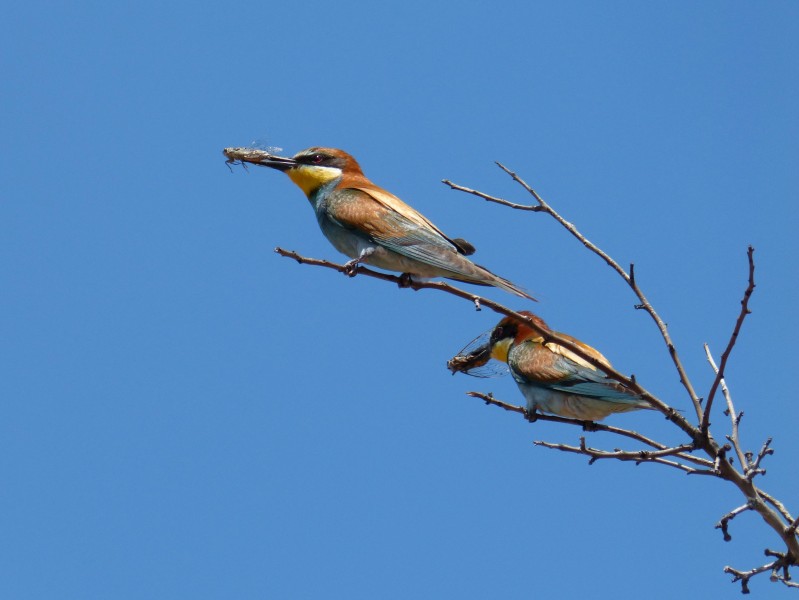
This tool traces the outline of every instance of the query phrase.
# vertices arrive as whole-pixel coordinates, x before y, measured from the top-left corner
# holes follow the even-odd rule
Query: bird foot
[[[357,274],[357,270],[360,262],[360,256],[359,258],[353,259],[349,261],[343,265],[344,270],[343,271],[344,274],[349,277],[353,277]]]
[[[535,409],[530,410],[526,409],[524,412],[524,417],[528,422],[533,423],[537,421],[538,419],[538,415]]]
[[[343,265],[344,269],[343,273],[349,277],[353,277],[357,274],[357,270],[361,262],[371,255],[375,252],[375,248],[371,247],[363,249],[357,257],[349,261]]]
[[[582,425],[582,427],[583,431],[590,432],[594,432],[599,430],[599,426],[596,422],[592,421],[584,421]]]
[[[413,281],[411,273],[402,273],[399,277],[398,287],[403,288],[407,288],[412,287]]]

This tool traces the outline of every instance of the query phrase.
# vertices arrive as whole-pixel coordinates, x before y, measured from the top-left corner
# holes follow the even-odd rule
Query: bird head
[[[491,358],[507,363],[509,350],[511,346],[529,338],[541,335],[530,327],[507,316],[501,320],[492,330],[472,341],[454,357],[448,361],[447,366],[453,373],[460,372],[479,376],[480,371]],[[521,311],[519,314],[529,318],[542,329],[549,330],[545,322],[539,317],[528,311]]]
[[[492,358],[504,362],[508,362],[508,354],[511,346],[530,338],[539,336],[540,334],[527,325],[509,317],[504,317],[492,331],[488,344],[490,348]],[[541,329],[548,330],[549,328],[545,322],[538,316],[528,311],[520,311],[519,314],[529,318]]]
[[[364,177],[358,161],[348,153],[339,149],[319,147],[311,147],[296,154],[291,158],[275,156],[260,159],[257,163],[286,173],[295,184],[302,189],[306,196],[310,196],[323,185],[346,175]]]

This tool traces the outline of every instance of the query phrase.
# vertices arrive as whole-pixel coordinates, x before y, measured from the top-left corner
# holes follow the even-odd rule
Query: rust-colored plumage
[[[466,372],[481,367],[491,358],[506,362],[519,388],[527,400],[527,408],[583,420],[599,420],[614,413],[650,408],[638,395],[606,376],[603,372],[568,348],[551,341],[528,325],[508,317],[501,320],[491,333],[488,342],[482,347],[472,348],[465,354],[460,354],[449,361],[447,366],[454,372]],[[519,313],[529,318],[545,333],[550,332],[575,345],[603,365],[610,366],[610,362],[597,350],[569,335],[554,331],[539,317],[527,311]]]
[[[449,237],[428,219],[397,197],[367,179],[356,159],[342,149],[313,147],[296,154],[293,158],[278,157],[267,153],[256,157],[247,149],[228,149],[238,151],[235,155],[225,151],[229,158],[270,167],[286,172],[290,179],[303,190],[313,207],[322,232],[339,251],[353,259],[347,264],[351,269],[360,262],[422,278],[443,277],[479,285],[495,286],[522,297],[533,299],[526,291],[465,257],[474,253],[474,247],[463,239]]]

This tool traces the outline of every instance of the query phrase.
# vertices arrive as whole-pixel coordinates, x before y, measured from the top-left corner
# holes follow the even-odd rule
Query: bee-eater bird
[[[468,346],[447,363],[452,372],[465,372],[483,366],[492,358],[507,363],[513,377],[527,402],[527,410],[533,412],[537,410],[565,417],[589,421],[600,420],[614,413],[653,408],[641,398],[568,349],[553,342],[545,342],[544,337],[528,326],[506,316],[491,332],[488,342],[472,349]],[[527,311],[521,313],[545,331],[550,331],[574,344],[601,363],[611,367],[610,362],[597,350],[568,335],[552,331],[542,319]]]
[[[347,264],[348,272],[353,275],[357,266],[361,262],[380,268],[423,278],[442,277],[479,285],[495,286],[522,297],[533,299],[528,293],[511,282],[470,261],[466,256],[474,253],[474,247],[464,240],[447,236],[424,216],[394,195],[376,185],[365,177],[357,161],[349,154],[339,149],[312,147],[298,153],[291,158],[281,157],[262,152],[260,157],[236,158],[284,172],[305,194],[311,203],[323,233],[336,249],[352,259]],[[229,148],[224,154],[232,158]]]

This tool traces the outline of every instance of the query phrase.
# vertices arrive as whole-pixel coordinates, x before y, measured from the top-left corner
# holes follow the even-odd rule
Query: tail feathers
[[[479,271],[476,278],[468,277],[454,277],[452,278],[478,285],[493,286],[504,290],[515,295],[537,302],[539,301],[525,290],[509,280],[501,277],[493,273],[483,266],[472,263]]]
[[[499,283],[497,286],[504,290],[524,298],[531,300],[531,301],[538,302],[538,300],[527,292],[525,289],[521,288],[515,284],[508,280],[497,276],[495,276]]]

